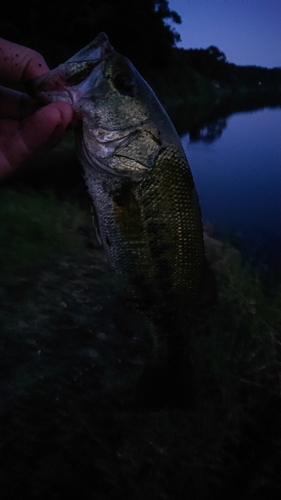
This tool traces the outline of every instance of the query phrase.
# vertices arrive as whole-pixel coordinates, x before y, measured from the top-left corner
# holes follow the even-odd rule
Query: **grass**
[[[192,339],[196,392],[194,405],[188,410],[165,405],[155,411],[135,404],[135,386],[149,354],[150,347],[143,318],[128,312],[124,318],[124,307],[118,297],[118,285],[109,271],[102,251],[95,248],[89,213],[76,203],[59,199],[52,193],[19,192],[2,189],[0,197],[0,248],[1,268],[0,291],[1,306],[0,375],[0,446],[4,459],[0,477],[2,499],[59,499],[74,495],[83,499],[172,499],[247,499],[280,498],[281,489],[280,466],[280,402],[281,289],[276,283],[273,288],[264,284],[257,271],[242,264],[240,254],[230,246],[206,236],[207,252],[216,274],[219,291],[219,303],[208,312],[203,312],[194,325]]]
[[[70,253],[77,252],[82,243],[75,235],[79,228],[89,224],[89,217],[76,204],[65,201],[61,203],[51,192],[41,196],[33,192],[29,194],[5,190],[0,193],[0,267],[1,271],[16,272],[41,265],[45,261],[56,253]]]
[[[207,342],[211,371],[217,378],[220,388],[227,402],[231,392],[236,391],[237,393],[247,387],[264,389],[270,394],[279,393],[280,342],[281,324],[281,289],[276,284],[274,290],[264,290],[264,286],[259,274],[255,269],[242,265],[242,260],[238,251],[231,247],[214,240],[209,243],[207,238],[207,249],[209,245],[209,259],[213,264],[219,286],[219,302],[212,315],[210,328],[212,333]],[[201,346],[199,341],[199,350]]]

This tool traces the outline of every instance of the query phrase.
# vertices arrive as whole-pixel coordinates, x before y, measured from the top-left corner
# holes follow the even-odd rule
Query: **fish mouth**
[[[83,87],[80,88],[83,83],[94,71],[114,50],[109,41],[106,33],[100,33],[93,41],[65,62],[61,64],[56,68],[30,82],[30,94],[45,103],[48,103],[60,100],[66,102],[72,106],[75,113],[79,118],[79,108],[76,104],[83,93]]]

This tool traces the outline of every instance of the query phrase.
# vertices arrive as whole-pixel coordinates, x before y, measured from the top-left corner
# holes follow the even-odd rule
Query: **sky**
[[[226,56],[227,61],[239,65],[254,65],[268,67],[281,67],[281,0],[168,0],[169,8],[177,12],[182,20],[182,25],[172,23],[172,27],[181,35],[181,42],[176,46],[187,48],[206,48],[213,44],[220,49]]]

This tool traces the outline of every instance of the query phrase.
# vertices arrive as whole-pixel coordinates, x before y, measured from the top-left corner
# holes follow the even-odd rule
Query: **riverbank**
[[[178,132],[182,134],[192,129],[199,128],[210,122],[237,112],[246,111],[268,107],[281,106],[281,68],[275,68],[271,69],[253,66],[239,66],[228,62],[225,55],[214,46],[207,49],[183,49],[173,48],[165,68],[147,68],[144,74],[177,127]]]
[[[0,248],[2,267],[0,288],[1,298],[1,450],[5,458],[0,483],[3,497],[11,499],[27,496],[31,499],[64,498],[66,494],[74,493],[84,498],[94,495],[96,499],[135,498],[182,498],[187,492],[199,499],[223,498],[235,490],[240,498],[261,498],[264,494],[276,499],[280,496],[279,465],[281,438],[279,430],[281,404],[280,393],[280,289],[265,289],[258,274],[242,265],[238,251],[206,235],[207,252],[218,280],[219,296],[218,304],[195,323],[192,339],[196,394],[189,411],[169,406],[169,402],[155,412],[135,405],[135,386],[149,353],[150,345],[145,333],[145,325],[130,314],[121,321],[116,282],[109,271],[102,251],[97,248],[88,211],[76,204],[45,193],[20,193],[1,190],[2,210]]]

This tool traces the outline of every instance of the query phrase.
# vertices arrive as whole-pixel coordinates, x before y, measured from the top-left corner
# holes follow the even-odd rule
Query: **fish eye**
[[[119,73],[113,78],[113,83],[116,89],[121,93],[125,95],[128,95],[133,96],[134,84],[131,76],[127,74],[123,73]]]

